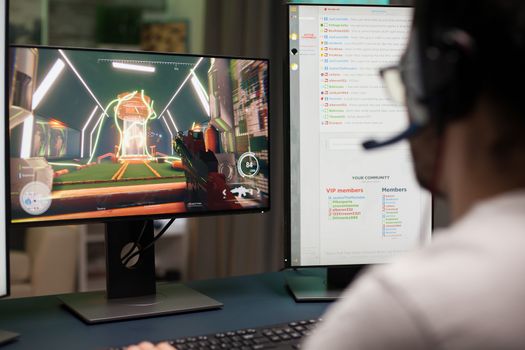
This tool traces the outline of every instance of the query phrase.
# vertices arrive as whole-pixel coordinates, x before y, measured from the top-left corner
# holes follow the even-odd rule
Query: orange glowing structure
[[[149,106],[151,103],[151,97],[138,93],[134,94],[127,92],[118,95],[118,99],[122,101],[119,106],[117,112],[117,117],[123,121],[122,138],[120,153],[120,160],[137,161],[148,159],[147,148],[147,120],[151,112]]]
[[[220,138],[219,131],[212,125],[210,125],[206,130],[204,135],[205,141],[206,151],[210,151],[216,154],[221,152],[220,151],[220,141],[219,143]]]
[[[65,123],[59,120],[53,118],[49,120],[49,126],[54,129],[63,129],[67,127]]]

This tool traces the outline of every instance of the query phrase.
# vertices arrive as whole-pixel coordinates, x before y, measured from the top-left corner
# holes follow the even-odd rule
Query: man
[[[391,265],[372,269],[349,288],[342,300],[331,307],[323,323],[306,343],[303,349],[525,349],[525,252],[525,105],[521,87],[525,81],[525,0],[418,0],[416,4],[415,18],[410,43],[399,67],[410,117],[415,133],[410,140],[417,176],[423,186],[447,197],[450,203],[454,223],[450,229],[435,233],[431,246],[404,258]]]
[[[417,176],[423,186],[449,199],[454,223],[450,229],[435,233],[432,245],[387,266],[374,267],[360,277],[346,292],[343,298],[329,309],[323,322],[302,347],[307,350],[368,349],[525,349],[525,205],[525,103],[522,86],[525,82],[525,0],[417,0],[413,30],[408,48],[399,66],[384,71],[384,76],[399,73],[403,85],[395,87],[390,81],[384,81],[389,88],[403,88],[411,122],[410,141]]]

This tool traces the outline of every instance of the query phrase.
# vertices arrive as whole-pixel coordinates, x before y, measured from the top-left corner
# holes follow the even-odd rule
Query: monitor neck
[[[155,273],[155,251],[153,246],[143,252],[134,259],[131,259],[127,265],[123,265],[123,258],[129,253],[130,249],[136,250],[140,247],[144,247],[154,240],[154,229],[152,220],[145,221],[119,221],[106,223],[105,241],[106,243],[106,289],[108,299],[135,297],[153,295],[156,293]],[[134,246],[136,241],[139,246]]]

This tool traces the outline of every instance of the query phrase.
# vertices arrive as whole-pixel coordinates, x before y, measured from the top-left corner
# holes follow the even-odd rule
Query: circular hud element
[[[259,173],[260,169],[259,161],[258,160],[254,153],[250,152],[245,153],[239,158],[237,166],[239,174],[243,177],[249,177],[247,178],[255,177]]]
[[[22,189],[19,197],[21,206],[24,211],[31,215],[40,215],[44,213],[48,210],[51,205],[52,199],[50,189],[46,185],[41,182],[37,181],[32,181],[25,185]]]

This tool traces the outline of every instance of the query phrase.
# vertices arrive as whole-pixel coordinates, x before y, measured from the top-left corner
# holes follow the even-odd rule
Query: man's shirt
[[[322,323],[302,348],[306,350],[340,349],[525,349],[525,190],[499,196],[480,203],[476,206],[451,228],[436,232],[431,245],[417,252],[403,257],[393,264],[372,268],[349,287],[340,301],[331,306]]]

